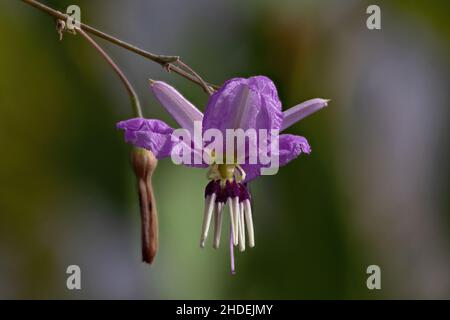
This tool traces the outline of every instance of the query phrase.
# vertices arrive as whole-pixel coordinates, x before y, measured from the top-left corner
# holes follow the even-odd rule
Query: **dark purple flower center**
[[[247,187],[247,183],[239,183],[235,181],[226,181],[224,185],[220,180],[211,180],[205,188],[205,198],[214,194],[216,195],[215,203],[226,203],[228,199],[238,197],[240,202],[250,199],[250,194]]]

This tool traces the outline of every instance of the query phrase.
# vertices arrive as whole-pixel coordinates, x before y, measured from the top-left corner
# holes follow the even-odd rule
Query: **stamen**
[[[209,196],[213,193],[216,193],[216,181],[210,181],[205,188],[205,198]]]
[[[227,181],[226,183],[226,187],[228,199],[229,201],[230,213],[232,216],[233,233],[234,237],[233,241],[234,245],[238,245],[239,223],[239,198],[240,192],[239,185],[234,181],[231,182]]]
[[[215,193],[210,194],[212,195],[206,197],[205,200],[204,216],[202,226],[202,232],[201,236],[200,245],[203,248],[205,245],[205,240],[206,240],[210,224],[213,210],[215,202],[216,197]]]
[[[233,238],[233,230],[230,226],[230,256],[231,270],[231,274],[234,275],[235,273],[235,264],[234,255]]]
[[[251,200],[247,199],[243,201],[244,204],[245,218],[247,229],[249,241],[249,247],[253,247],[255,246],[254,237],[254,230],[253,226],[252,213],[250,201]]]
[[[216,201],[216,202],[224,204],[226,204],[228,196],[227,197],[227,193],[225,187],[223,187],[220,180],[217,180],[213,183],[215,183],[215,193],[217,194]]]
[[[220,244],[221,230],[223,219],[223,211],[227,204],[230,216],[230,253],[231,273],[235,275],[235,269],[234,246],[239,246],[239,251],[245,251],[246,247],[246,236],[245,232],[247,224],[248,239],[250,247],[254,247],[254,236],[252,216],[250,201],[250,195],[247,188],[247,184],[236,182],[238,179],[228,178],[228,174],[232,172],[230,167],[212,167],[211,174],[217,168],[222,171],[226,170],[226,179],[220,173],[220,179],[215,179],[209,182],[205,189],[205,207],[200,245],[204,248],[213,212],[214,214],[214,232],[213,247],[218,248]],[[242,175],[245,180],[245,173],[240,166],[236,166],[236,173]]]
[[[239,233],[240,211],[238,199],[240,198],[236,197],[233,197],[231,200],[233,209],[234,217],[234,232],[235,230],[234,237],[234,244],[235,246],[238,245],[239,241]]]
[[[227,202],[229,210],[230,216],[231,225],[231,229],[233,236],[232,240],[234,245],[234,234],[236,230],[236,224],[235,220],[234,207],[230,198],[227,198]]]
[[[222,215],[223,203],[219,202],[216,202],[215,209],[215,221],[214,238],[213,247],[217,249],[219,247],[220,243],[221,232],[222,222]]]
[[[241,201],[241,203],[239,203],[240,210],[239,228],[239,247],[241,252],[245,251],[245,231],[244,212],[244,205]]]

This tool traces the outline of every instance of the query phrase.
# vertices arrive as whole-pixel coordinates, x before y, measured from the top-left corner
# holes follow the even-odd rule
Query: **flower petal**
[[[285,165],[297,157],[302,153],[310,154],[311,149],[305,137],[288,134],[283,134],[279,136],[279,141],[278,160],[279,168]],[[265,164],[257,163],[259,164],[241,164],[241,166],[244,171],[246,175],[244,182],[248,182],[256,178],[261,175],[261,168],[268,168],[273,163]],[[266,155],[271,156],[270,151]],[[270,145],[267,149],[270,150]]]
[[[326,107],[329,100],[316,98],[304,102],[289,109],[283,112],[283,119],[281,127],[281,130],[284,130],[299,121],[324,107]]]
[[[173,129],[162,121],[153,119],[134,118],[117,123],[117,128],[125,131],[125,141],[138,147],[144,148],[152,151],[157,159],[165,158],[170,156],[174,143],[172,140],[172,135]]]
[[[167,111],[176,121],[181,127],[186,129],[190,131],[191,135],[193,135],[194,121],[199,121],[200,123],[203,119],[203,114],[193,105],[179,93],[176,89],[164,82],[160,81],[154,81],[150,80],[150,86],[156,98]]]
[[[240,165],[244,171],[246,175],[245,179],[243,182],[243,183],[247,183],[253,180],[261,175],[261,168],[264,167],[258,164],[242,164]]]
[[[218,129],[225,133],[227,129],[236,129],[240,128],[246,130],[250,128],[255,129],[280,129],[282,121],[281,103],[278,97],[275,86],[269,78],[262,76],[257,76],[246,79],[242,78],[236,78],[229,80],[215,93],[210,98],[207,105],[203,122],[203,130],[214,128]]]
[[[280,167],[285,165],[297,157],[302,153],[307,153],[308,155],[311,151],[311,149],[306,138],[300,136],[288,134],[283,134],[279,136],[279,163]]]

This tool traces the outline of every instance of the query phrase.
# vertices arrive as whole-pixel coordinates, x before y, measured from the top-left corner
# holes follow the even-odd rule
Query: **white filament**
[[[229,209],[230,216],[231,226],[233,237],[233,245],[235,245],[235,240],[234,242],[235,237],[234,236],[236,233],[236,224],[235,220],[234,207],[230,198],[228,198],[227,201]]]
[[[232,203],[233,211],[234,219],[233,217],[234,223],[234,228],[235,226],[233,237],[234,235],[234,245],[237,246],[239,242],[239,230],[240,210],[238,199],[239,201],[238,197],[233,197],[231,201]]]
[[[211,195],[206,197],[205,199],[204,218],[203,216],[202,230],[200,244],[201,248],[205,246],[205,241],[207,237],[208,232],[211,220],[212,214],[214,207],[216,196],[215,192]]]
[[[239,248],[241,252],[244,251],[245,251],[245,231],[244,212],[244,205],[242,202],[239,204],[240,210],[240,214],[239,221],[240,219],[239,226]]]
[[[248,236],[249,240],[249,247],[253,247],[255,246],[254,235],[254,230],[253,225],[252,214],[251,205],[249,199],[248,199],[244,201],[245,215],[245,219],[247,227]]]
[[[218,248],[220,244],[221,231],[222,225],[222,214],[223,204],[219,202],[215,204],[215,220],[214,239],[213,246],[214,248]]]

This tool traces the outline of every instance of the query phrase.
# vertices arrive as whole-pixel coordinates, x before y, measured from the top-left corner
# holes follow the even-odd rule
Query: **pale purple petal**
[[[283,112],[283,119],[281,127],[281,130],[284,130],[299,121],[324,107],[326,107],[329,100],[316,98],[304,102],[289,109]]]
[[[306,153],[308,154],[312,151],[305,137],[288,134],[284,134],[279,136],[279,145],[278,156],[279,166],[281,167],[285,165],[294,159],[298,157],[302,153]],[[257,164],[241,164],[242,169],[245,171],[246,177],[244,182],[248,182],[256,178],[261,175],[261,169],[269,167],[270,163],[265,165],[259,163]],[[270,152],[268,150],[266,155],[270,156]],[[270,150],[270,145],[267,149]]]
[[[172,135],[173,129],[164,122],[159,120],[138,118],[134,118],[117,123],[117,128],[125,131],[125,141],[135,146],[147,149],[153,152],[157,159],[165,158],[170,156],[174,143],[172,140]]]
[[[309,154],[311,151],[311,149],[306,138],[299,136],[288,134],[283,134],[279,136],[279,161],[280,167],[285,165],[294,159],[298,157],[301,153],[305,153]]]
[[[228,81],[215,93],[209,99],[205,112],[203,123],[203,130],[214,128],[221,130],[224,134],[226,129],[235,129],[240,128],[244,130],[251,129],[280,129],[282,121],[281,103],[278,97],[276,89],[273,83],[269,78],[262,76],[257,76],[246,79],[242,78],[235,78]]]
[[[202,122],[203,118],[203,114],[193,105],[179,93],[176,89],[164,82],[160,81],[151,81],[150,86],[156,98],[161,104],[182,128],[189,130],[190,133],[193,134],[193,128],[194,121]]]
[[[242,182],[246,183],[249,182],[253,180],[261,175],[261,168],[264,166],[257,164],[241,164],[241,166],[244,171],[246,175],[246,177],[244,181]]]

